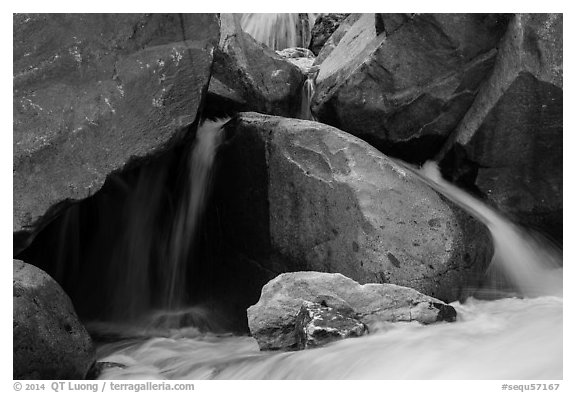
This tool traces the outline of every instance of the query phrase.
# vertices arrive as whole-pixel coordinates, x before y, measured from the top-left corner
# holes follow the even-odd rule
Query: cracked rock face
[[[497,208],[521,223],[548,233],[558,241],[562,242],[563,188],[563,14],[517,14],[510,23],[509,28],[501,43],[493,73],[479,92],[477,99],[454,133],[455,137],[447,150],[443,165],[449,168],[457,182],[473,175],[473,186],[485,195]]]
[[[224,192],[218,195],[220,220],[231,223],[223,228],[228,246],[254,261],[274,275],[284,272],[309,270],[341,273],[361,283],[390,283],[408,286],[446,301],[458,300],[463,290],[485,267],[492,257],[492,243],[485,227],[458,208],[446,201],[413,174],[358,138],[329,126],[314,122],[248,113],[239,116],[232,136],[221,153],[220,181],[225,185]]]
[[[368,284],[362,285],[342,275],[316,272],[295,272],[282,274],[272,280],[263,287],[260,300],[247,310],[249,327],[252,335],[258,342],[261,350],[299,349],[326,344],[335,340],[362,335],[374,325],[383,322],[408,322],[415,321],[426,324],[442,321],[456,321],[456,312],[453,307],[413,289],[391,284]]]
[[[344,19],[340,21],[338,28],[334,31],[326,41],[319,52],[315,60],[314,65],[318,65],[324,61],[336,47],[340,41],[346,34],[351,27],[363,14],[358,13],[354,13],[349,15]]]
[[[472,103],[481,81],[487,76],[493,65],[499,40],[504,33],[509,16],[490,14],[363,14],[349,29],[336,47],[321,64],[317,80],[317,87],[312,106],[313,113],[320,120],[364,139],[382,151],[411,162],[422,162],[433,157]]]
[[[95,358],[95,350],[90,337],[76,315],[71,301],[58,284],[48,274],[36,267],[14,259],[13,264],[13,344],[14,364],[13,375],[14,379],[84,379]]]
[[[13,229],[25,238],[48,221],[60,202],[86,198],[99,190],[108,174],[124,167],[130,160],[149,156],[164,149],[184,134],[184,129],[195,121],[196,115],[209,81],[213,47],[218,44],[219,28],[217,14],[14,14],[13,55],[14,82],[13,87],[14,136],[13,143],[14,216]]]

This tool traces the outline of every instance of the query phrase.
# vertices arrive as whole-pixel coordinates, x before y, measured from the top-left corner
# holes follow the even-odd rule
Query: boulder
[[[296,117],[300,110],[300,92],[305,78],[299,68],[277,54],[271,49],[258,42],[248,34],[242,31],[238,14],[221,14],[221,33],[219,45],[214,54],[214,63],[212,77],[209,88],[207,108],[208,112],[223,112],[232,113],[236,111],[252,111],[289,117]]]
[[[36,267],[14,259],[13,264],[13,379],[84,379],[95,360],[95,350],[90,337],[78,319],[71,301],[58,284],[47,274]]]
[[[296,66],[297,66],[304,75],[308,74],[315,61],[315,57],[313,53],[308,49],[295,47],[293,48],[287,48],[281,51],[276,51],[277,54]]]
[[[324,321],[324,326],[337,325],[344,322],[343,328],[348,336],[360,335],[363,331],[362,324],[366,324],[368,328],[382,322],[410,322],[415,321],[426,324],[442,321],[453,322],[456,318],[456,311],[450,306],[437,299],[425,295],[413,289],[391,284],[369,284],[361,285],[353,280],[337,273],[305,272],[293,272],[279,275],[264,286],[258,303],[248,308],[248,322],[251,334],[257,340],[261,350],[295,349],[303,346],[302,325],[321,310],[324,314],[335,309],[338,322]],[[318,303],[325,308],[315,307],[306,302]]]
[[[479,191],[501,211],[505,212],[519,222],[545,231],[562,243],[563,183],[563,29],[562,14],[517,14],[511,22],[500,47],[493,73],[481,89],[474,103],[454,133],[454,138],[445,145],[442,166],[457,181]]]
[[[317,55],[314,65],[318,65],[324,61],[328,56],[335,48],[351,27],[362,15],[358,13],[353,13],[348,16],[340,22],[337,28],[330,36],[326,41]]]
[[[469,108],[481,83],[493,66],[498,43],[506,28],[509,17],[505,15],[490,14],[363,14],[350,28],[337,46],[321,64],[311,110],[318,120],[346,131],[367,141],[385,153],[413,163],[421,163],[434,156]]]
[[[108,175],[139,159],[159,152],[186,134],[185,129],[194,122],[210,78],[213,46],[218,43],[219,32],[217,14],[13,14],[13,195],[14,199],[13,230],[18,233],[18,242],[25,245],[30,239],[29,234],[36,231],[54,216],[65,201],[85,199],[99,190]]]
[[[368,331],[366,326],[352,315],[344,315],[349,313],[344,313],[337,310],[333,307],[327,306],[324,300],[322,304],[304,301],[298,314],[295,320],[295,326],[297,341],[297,349],[304,349],[322,346],[332,342],[347,338],[363,336]]]
[[[221,242],[274,275],[284,272],[308,270],[341,273],[361,283],[391,283],[407,286],[446,301],[458,300],[464,287],[471,285],[476,273],[482,273],[493,253],[491,239],[485,227],[460,209],[445,200],[408,169],[396,163],[360,139],[332,127],[319,123],[244,112],[227,132],[229,138],[220,153],[220,160],[213,197],[215,220],[228,224],[218,226]]]
[[[330,13],[318,16],[312,28],[309,48],[315,56],[317,56],[326,42],[338,27],[343,20],[347,18],[350,14],[342,13]]]

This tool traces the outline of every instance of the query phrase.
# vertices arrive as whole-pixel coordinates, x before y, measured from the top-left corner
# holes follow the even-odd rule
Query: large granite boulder
[[[302,322],[298,323],[300,329],[297,329],[297,320],[301,320],[311,306],[308,302],[317,303],[327,308],[339,311],[340,315],[335,316],[334,326],[338,327],[342,321],[346,322],[347,336],[363,335],[362,324],[366,324],[368,328],[382,322],[408,322],[415,321],[426,324],[442,321],[453,322],[456,318],[456,311],[450,306],[437,299],[424,295],[413,289],[391,284],[368,284],[362,285],[343,275],[317,272],[295,272],[282,274],[272,280],[263,287],[260,300],[247,310],[249,327],[252,335],[257,341],[261,350],[295,349],[303,347]],[[361,322],[359,326],[354,323],[354,319]],[[324,325],[331,325],[328,320]]]
[[[411,162],[420,163],[434,156],[470,106],[481,82],[488,74],[494,63],[498,43],[505,30],[509,16],[494,14],[363,14],[352,26],[327,58],[322,61],[317,79],[317,86],[311,109],[317,119],[360,137],[384,152]]]
[[[538,228],[547,232],[557,240],[562,242],[563,177],[563,14],[517,14],[511,22],[500,47],[493,73],[480,91],[474,103],[454,133],[454,137],[444,149],[446,153],[442,164],[455,180],[478,190],[501,211],[507,213],[518,222]]]
[[[298,68],[252,37],[240,28],[240,14],[221,14],[221,33],[219,45],[215,51],[213,71],[208,92],[207,112],[218,115],[222,112],[232,113],[236,111],[252,111],[289,117],[297,117],[300,110],[300,92],[305,78],[303,73]]]
[[[460,209],[445,200],[406,168],[399,165],[360,139],[332,127],[319,123],[244,112],[228,132],[229,138],[220,153],[220,162],[213,197],[215,221],[228,223],[217,228],[227,248],[234,250],[274,276],[283,272],[306,270],[341,273],[361,283],[391,283],[408,286],[446,301],[456,300],[476,273],[481,273],[492,257],[492,242],[485,227]]]
[[[90,337],[78,319],[71,301],[61,288],[48,274],[36,267],[14,259],[13,269],[13,379],[84,379],[95,360],[95,350]]]
[[[149,156],[164,149],[185,134],[185,129],[194,122],[209,81],[213,47],[218,44],[219,31],[217,14],[14,14],[13,53],[13,162],[14,232],[20,232],[19,244],[26,244],[28,232],[33,232],[47,222],[63,201],[84,199],[98,191],[109,174],[122,168],[136,159]]]

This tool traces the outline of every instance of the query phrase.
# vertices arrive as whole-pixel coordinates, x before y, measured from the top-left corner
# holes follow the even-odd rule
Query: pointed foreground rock
[[[58,204],[66,201],[84,199],[99,190],[110,173],[122,169],[133,160],[157,153],[185,135],[185,128],[194,122],[209,82],[213,47],[217,45],[219,36],[218,19],[215,14],[15,14],[13,41],[13,108],[14,112],[13,153],[14,232],[20,232],[19,243],[26,245],[28,237],[49,221],[58,210]]]
[[[95,350],[90,337],[78,319],[71,301],[62,289],[48,274],[36,267],[17,260],[13,261],[13,379],[84,379],[95,360]]]
[[[363,335],[363,323],[369,327],[381,322],[408,322],[415,321],[426,324],[442,321],[455,321],[457,312],[450,306],[437,299],[425,295],[413,289],[391,284],[369,284],[361,285],[353,280],[342,275],[316,272],[296,272],[282,274],[265,285],[259,301],[247,310],[249,327],[252,335],[258,342],[261,350],[300,349],[309,346],[321,345],[334,340]],[[322,318],[331,315],[332,319],[310,326],[313,317]],[[318,340],[313,331],[319,326],[323,331],[323,339]]]
[[[282,272],[309,270],[341,273],[360,283],[390,283],[407,286],[446,301],[458,300],[464,288],[473,284],[493,256],[491,240],[485,227],[460,209],[445,200],[413,174],[358,138],[322,123],[248,113],[240,115],[232,129],[228,130],[229,138],[222,150],[213,199],[217,213],[214,220],[228,224],[217,226],[228,249],[234,250],[273,277]]]

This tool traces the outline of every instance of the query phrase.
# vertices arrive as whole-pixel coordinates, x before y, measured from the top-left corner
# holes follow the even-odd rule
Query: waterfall
[[[315,91],[315,82],[319,69],[316,65],[310,68],[307,74],[307,78],[303,86],[301,96],[301,107],[300,114],[299,118],[306,120],[316,120],[310,109],[311,102]]]
[[[206,319],[204,311],[190,298],[194,285],[202,279],[193,275],[200,262],[195,248],[202,217],[210,190],[216,152],[223,138],[222,127],[226,120],[204,122],[197,128],[194,138],[132,169],[111,175],[100,192],[82,202],[71,206],[39,235],[39,239],[25,253],[24,258],[36,262],[53,276],[71,296],[83,319],[181,327],[187,321],[201,326]],[[206,322],[208,328],[214,325]]]
[[[463,208],[485,224],[490,231],[495,249],[494,256],[490,268],[505,276],[523,296],[535,297],[548,295],[555,296],[562,296],[563,288],[563,276],[561,251],[550,242],[543,238],[532,234],[513,224],[496,211],[477,199],[442,179],[436,163],[430,161],[424,164],[420,172],[429,180],[428,184]]]
[[[455,202],[487,225],[495,242],[494,267],[501,268],[525,298],[507,298],[489,301],[473,299],[450,303],[458,312],[457,322],[426,325],[415,323],[382,323],[373,327],[369,335],[332,343],[324,347],[294,352],[261,352],[252,337],[203,333],[193,328],[164,331],[137,331],[131,333],[136,337],[100,346],[98,356],[100,360],[124,364],[126,368],[110,368],[101,375],[102,379],[311,379],[562,379],[562,335],[563,309],[561,255],[551,244],[546,244],[517,227],[488,206],[442,179],[435,163],[427,163],[419,171],[406,164],[398,163],[409,169],[436,190]]]
[[[303,13],[250,13],[241,15],[241,26],[244,31],[252,36],[253,38],[274,50],[280,50],[291,47],[302,47],[307,48],[311,38],[311,30],[318,14]]]
[[[167,261],[168,279],[163,305],[171,310],[181,306],[181,302],[184,297],[184,291],[186,265],[189,261],[191,252],[190,247],[195,237],[199,221],[205,205],[210,184],[216,149],[222,140],[222,126],[226,121],[205,121],[197,130],[194,146],[187,160],[187,177],[185,181],[184,195],[180,197],[169,243],[169,257]]]

